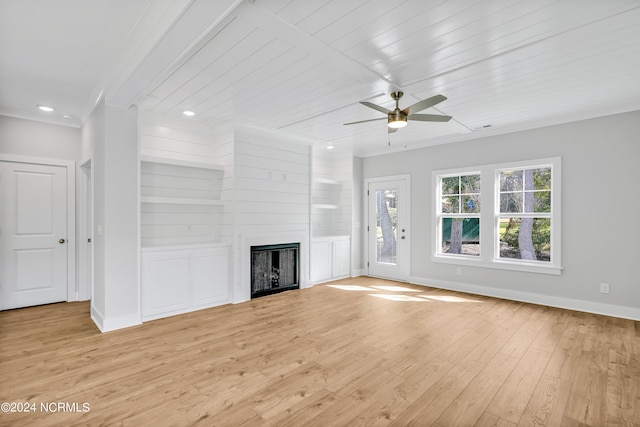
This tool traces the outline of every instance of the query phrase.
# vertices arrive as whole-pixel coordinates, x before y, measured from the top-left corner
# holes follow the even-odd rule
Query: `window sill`
[[[437,256],[433,255],[430,261],[437,263],[471,266],[475,267],[527,272],[554,275],[560,275],[562,272],[562,267],[548,265],[534,264],[522,262],[506,261],[495,260],[489,261],[478,259],[474,259],[469,256]]]

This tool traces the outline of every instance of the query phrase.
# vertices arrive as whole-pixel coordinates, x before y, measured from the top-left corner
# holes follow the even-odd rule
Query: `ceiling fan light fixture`
[[[407,124],[407,119],[408,118],[397,115],[399,116],[391,116],[390,114],[388,121],[388,127],[396,129],[402,128],[406,126]]]

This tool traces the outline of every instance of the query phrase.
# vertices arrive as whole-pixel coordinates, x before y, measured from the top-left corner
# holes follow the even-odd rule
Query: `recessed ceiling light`
[[[64,114],[63,117],[64,118],[68,119],[72,119],[75,117],[73,116],[68,114]]]
[[[334,145],[332,144],[327,144],[326,148],[329,150],[333,150],[334,149]]]
[[[54,108],[44,105],[38,105],[38,108],[43,111],[48,112],[53,112],[54,110]]]
[[[190,117],[195,115],[195,112],[188,110],[184,110],[183,113],[183,115]]]

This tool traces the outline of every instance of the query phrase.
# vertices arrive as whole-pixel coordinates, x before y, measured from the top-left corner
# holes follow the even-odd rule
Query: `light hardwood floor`
[[[0,426],[113,425],[138,426],[224,425],[323,426],[356,425],[433,426],[579,426],[640,425],[640,337],[633,321],[409,285],[363,277],[275,295],[236,305],[229,305],[150,322],[137,327],[101,334],[89,318],[89,303],[66,303],[0,312],[0,402],[36,402],[36,413],[0,413]],[[41,402],[88,403],[90,412],[41,412]]]

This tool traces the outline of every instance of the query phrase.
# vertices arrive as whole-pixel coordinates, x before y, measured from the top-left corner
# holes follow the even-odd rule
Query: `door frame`
[[[0,161],[18,163],[65,167],[67,172],[67,243],[66,247],[67,251],[67,301],[78,301],[78,292],[76,280],[76,197],[76,170],[74,161],[49,158],[7,154],[0,153]]]
[[[367,178],[364,180],[363,203],[364,221],[369,227],[369,197],[368,193],[370,184],[374,183],[398,180],[405,180],[406,184],[406,203],[405,207],[406,211],[406,220],[409,225],[410,234],[411,236],[411,182],[409,173],[402,175],[397,175],[371,178]],[[364,270],[368,276],[369,274],[370,252],[369,238],[370,240],[370,231],[364,227],[363,228],[365,236],[364,241],[364,252],[365,256],[364,263]],[[406,252],[406,281],[409,281],[411,276],[411,239],[409,239]]]
[[[78,204],[79,213],[78,228],[78,300],[82,301],[93,299],[93,271],[94,265],[93,252],[93,224],[94,218],[93,205],[93,194],[94,190],[93,185],[94,180],[92,158],[90,158],[80,166]],[[92,239],[91,244],[87,240]]]

